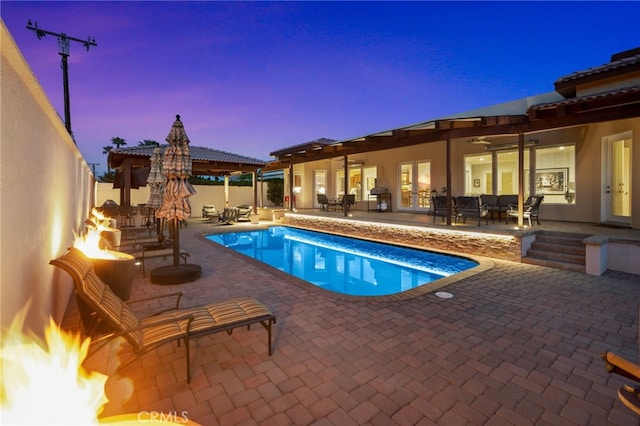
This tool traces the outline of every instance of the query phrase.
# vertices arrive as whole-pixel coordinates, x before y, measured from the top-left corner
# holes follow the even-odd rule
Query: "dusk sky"
[[[40,28],[82,39],[93,36],[98,44],[87,52],[80,43],[71,42],[69,62],[71,121],[76,142],[88,163],[98,163],[98,176],[106,170],[106,157],[101,150],[119,136],[133,147],[146,138],[164,143],[176,114],[180,114],[192,145],[209,147],[266,160],[274,150],[320,138],[347,139],[554,90],[553,82],[563,76],[609,62],[611,54],[640,46],[640,2],[212,2],[129,1],[23,2],[2,0],[1,16],[58,114],[64,119],[63,83],[56,37],[47,36],[39,41],[34,32],[26,29],[27,19],[36,20]]]

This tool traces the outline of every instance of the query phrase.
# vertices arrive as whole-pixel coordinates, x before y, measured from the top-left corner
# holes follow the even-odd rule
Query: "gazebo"
[[[258,188],[256,184],[257,171],[265,167],[266,162],[258,159],[205,147],[191,146],[190,152],[192,159],[192,176],[224,176],[226,185],[230,176],[239,174],[252,173],[254,185],[254,212],[256,212]],[[143,145],[138,146],[111,150],[108,155],[108,163],[110,168],[115,170],[114,188],[120,188],[120,205],[130,205],[131,201],[130,190],[145,186],[151,163],[151,158],[155,145]],[[159,145],[162,152],[168,145]]]

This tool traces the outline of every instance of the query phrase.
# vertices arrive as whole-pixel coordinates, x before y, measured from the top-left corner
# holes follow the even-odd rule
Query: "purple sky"
[[[271,151],[323,137],[341,140],[432,119],[445,115],[552,91],[555,79],[609,61],[611,54],[640,46],[639,2],[167,2],[19,2],[2,0],[1,16],[59,115],[64,118],[63,84],[57,42],[53,35],[38,40],[34,32],[25,29],[28,18],[38,22],[40,28],[82,39],[94,36],[98,45],[87,52],[80,43],[71,43],[69,62],[71,121],[76,142],[88,163],[100,163],[96,170],[100,176],[107,167],[102,147],[111,144],[112,137],[122,137],[130,147],[147,138],[164,143],[176,115],[180,113],[191,143],[267,160]]]

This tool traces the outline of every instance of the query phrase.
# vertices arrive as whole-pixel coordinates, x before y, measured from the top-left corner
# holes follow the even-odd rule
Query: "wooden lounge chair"
[[[176,299],[175,309],[167,310],[149,317],[138,318],[128,306],[132,303],[150,299],[141,299],[124,302],[96,275],[91,261],[80,251],[71,247],[68,252],[50,263],[68,272],[73,279],[75,294],[92,310],[95,317],[95,326],[86,333],[91,336],[92,331],[108,329],[109,333],[94,340],[91,355],[115,337],[124,337],[131,346],[135,357],[119,367],[120,370],[139,357],[167,343],[183,340],[186,350],[187,382],[190,382],[191,373],[190,362],[190,339],[223,331],[231,334],[234,328],[259,323],[268,331],[268,354],[272,355],[271,334],[272,324],[276,322],[275,316],[257,300],[250,298],[241,298],[192,308],[180,309],[179,304],[182,293],[173,293],[153,298],[171,297]]]
[[[613,374],[617,374],[640,383],[640,365],[634,363],[611,352],[605,352],[601,354],[601,358],[605,361],[605,367],[608,372]],[[640,386],[633,386],[625,384],[620,387],[618,391],[619,399],[630,409],[640,416]]]

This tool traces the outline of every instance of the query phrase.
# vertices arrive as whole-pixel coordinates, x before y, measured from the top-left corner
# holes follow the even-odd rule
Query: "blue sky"
[[[63,84],[57,42],[52,35],[38,40],[34,32],[25,29],[28,18],[38,22],[40,28],[82,39],[93,36],[99,45],[88,52],[78,42],[71,45],[69,63],[71,122],[76,142],[88,163],[99,163],[98,175],[106,170],[106,158],[101,149],[115,137],[122,137],[130,147],[147,138],[164,143],[176,114],[180,114],[192,145],[209,147],[267,160],[271,151],[322,137],[346,139],[553,90],[554,81],[565,75],[609,62],[611,54],[640,46],[640,2],[308,2],[122,1],[32,2],[3,0],[0,15],[59,115],[64,118]]]

